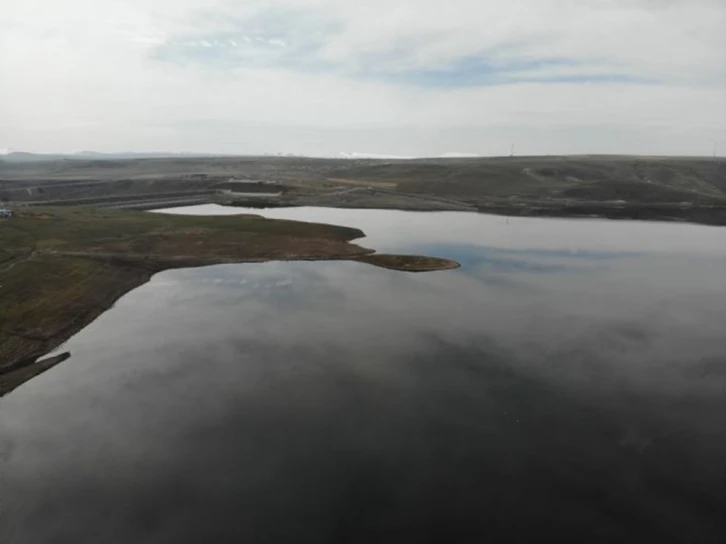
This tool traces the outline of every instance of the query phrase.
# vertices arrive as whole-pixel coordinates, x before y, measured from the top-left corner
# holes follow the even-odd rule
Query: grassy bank
[[[37,373],[36,359],[57,347],[88,324],[126,292],[147,281],[155,273],[165,269],[232,262],[309,259],[351,259],[371,252],[348,242],[364,235],[360,230],[321,224],[265,219],[257,216],[197,217],[75,208],[35,208],[21,211],[13,219],[0,221],[0,396]]]

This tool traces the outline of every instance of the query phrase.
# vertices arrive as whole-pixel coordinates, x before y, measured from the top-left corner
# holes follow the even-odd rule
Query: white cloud
[[[442,154],[453,148],[463,153],[507,153],[514,138],[524,153],[582,152],[707,153],[716,140],[726,149],[726,6],[722,0],[514,0],[507,2],[472,0],[368,0],[362,3],[327,0],[279,0],[232,2],[192,0],[5,0],[0,29],[0,145],[31,150],[117,149],[240,152],[299,152],[334,155],[345,150],[387,155]],[[492,86],[423,83],[407,76],[453,66],[460,71],[482,69],[456,64],[474,56],[484,58],[492,70],[506,70],[508,84]],[[159,58],[159,46],[177,44],[178,58]],[[607,79],[615,73],[635,80]],[[360,75],[378,70],[374,78]]]

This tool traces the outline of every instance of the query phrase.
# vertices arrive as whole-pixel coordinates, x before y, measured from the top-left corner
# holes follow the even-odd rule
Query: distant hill
[[[726,226],[726,158],[615,156],[577,156],[398,159],[333,159],[269,156],[192,156],[153,154],[77,154],[73,157],[11,153],[11,160],[0,161],[0,200],[39,203],[80,202],[109,205],[119,201],[190,197],[213,194],[217,183],[238,179],[272,182],[295,187],[294,195],[284,194],[285,204],[310,205],[412,209],[470,209],[510,215],[591,216],[692,221]]]
[[[0,156],[0,161],[13,163],[36,162],[43,162],[59,160],[65,157],[63,155],[55,154],[40,154],[14,151]]]
[[[12,151],[4,155],[0,155],[0,161],[11,163],[42,162],[65,160],[116,160],[133,159],[156,158],[195,158],[221,156],[212,154],[195,153],[151,152],[147,153],[141,152],[129,152],[107,153],[92,151],[81,151],[76,153],[66,154],[44,153],[37,153],[17,151]]]

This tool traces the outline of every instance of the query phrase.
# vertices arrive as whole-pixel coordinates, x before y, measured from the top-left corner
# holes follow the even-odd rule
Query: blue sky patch
[[[158,47],[153,54],[157,60],[182,64],[194,63],[220,68],[269,68],[311,73],[325,73],[363,80],[380,81],[423,88],[440,89],[477,87],[526,82],[557,83],[643,83],[647,80],[602,65],[601,70],[591,71],[601,65],[566,58],[516,59],[517,44],[465,56],[431,67],[420,67],[412,62],[417,44],[401,42],[384,52],[368,53],[360,50],[344,62],[332,62],[324,58],[323,49],[342,30],[335,22],[327,21],[313,12],[292,10],[288,12],[264,12],[247,19],[224,21],[225,31],[191,34],[174,39]],[[508,60],[504,61],[500,58],[504,51]]]

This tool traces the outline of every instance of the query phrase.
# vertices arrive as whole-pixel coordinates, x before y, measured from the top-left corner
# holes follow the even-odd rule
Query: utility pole
[[[511,145],[510,153],[510,157],[513,157],[514,153],[515,145],[514,141]]]

